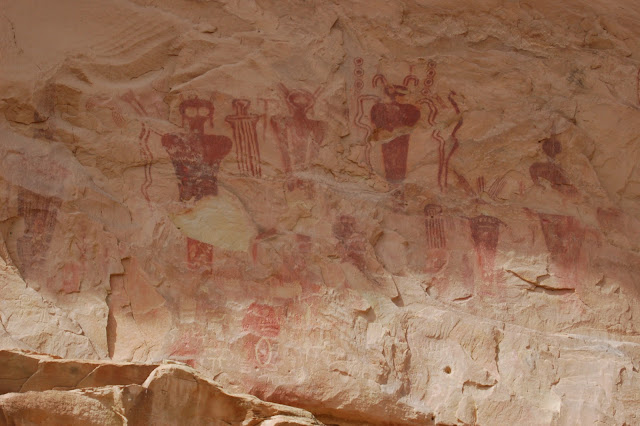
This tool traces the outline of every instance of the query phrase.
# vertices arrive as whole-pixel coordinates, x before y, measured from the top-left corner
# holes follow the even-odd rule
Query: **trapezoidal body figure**
[[[231,138],[221,135],[205,134],[205,125],[207,121],[213,128],[213,121],[214,107],[211,101],[195,97],[181,102],[179,108],[185,133],[176,134],[165,134],[162,138],[162,144],[170,157],[178,179],[179,199],[185,202],[190,200],[197,201],[207,196],[218,196],[217,176],[221,161],[228,155],[232,148]],[[213,258],[213,248],[208,244],[189,238],[187,238],[187,259],[190,266],[197,267],[210,264]]]

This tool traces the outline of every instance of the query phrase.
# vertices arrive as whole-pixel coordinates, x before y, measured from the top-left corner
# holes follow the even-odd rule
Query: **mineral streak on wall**
[[[403,0],[281,1],[112,0],[0,1],[0,348],[36,352],[83,361],[60,361],[63,384],[42,379],[53,360],[11,352],[0,366],[0,422],[38,421],[45,407],[86,407],[78,422],[171,422],[160,398],[141,397],[159,385],[181,401],[170,410],[240,424],[268,418],[271,424],[579,424],[630,425],[640,423],[640,99],[640,6],[636,0],[484,1]],[[113,381],[85,377],[102,361],[101,371],[141,362],[151,370]],[[229,402],[201,412],[196,400]],[[79,384],[96,383],[110,403]],[[193,385],[188,392],[176,384],[180,376]],[[233,398],[240,392],[266,400]]]

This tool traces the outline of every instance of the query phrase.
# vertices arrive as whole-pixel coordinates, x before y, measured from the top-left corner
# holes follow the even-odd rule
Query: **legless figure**
[[[285,171],[289,177],[294,171],[308,168],[312,160],[317,157],[318,153],[327,132],[327,123],[323,121],[310,119],[308,115],[316,102],[319,89],[313,94],[305,90],[299,89],[290,90],[281,83],[278,88],[283,92],[286,103],[291,115],[287,116],[276,116],[271,118],[271,126],[276,135]]]

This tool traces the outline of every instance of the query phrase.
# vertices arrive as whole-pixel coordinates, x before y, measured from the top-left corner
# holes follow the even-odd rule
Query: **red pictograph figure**
[[[182,102],[179,108],[182,119],[182,125],[187,124],[187,133],[179,134],[165,134],[162,138],[162,144],[171,158],[179,183],[180,200],[185,201],[193,199],[197,201],[206,196],[216,196],[218,192],[217,181],[217,176],[221,160],[231,151],[232,143],[228,137],[220,135],[210,135],[204,133],[204,126],[207,121],[213,126],[214,105],[210,101],[197,98],[192,98]]]
[[[471,234],[479,265],[482,273],[483,279],[490,280],[493,276],[495,259],[499,237],[500,225],[503,223],[498,219],[494,217],[485,215],[481,215],[470,219]]]
[[[412,104],[402,102],[402,98],[408,94],[408,85],[412,83],[416,86],[417,80],[415,76],[410,75],[405,78],[402,85],[390,84],[382,74],[377,74],[372,81],[372,87],[382,86],[387,101],[383,102],[379,97],[368,95],[359,98],[359,111],[357,118],[359,125],[367,129],[367,139],[378,140],[385,140],[381,146],[386,180],[392,183],[401,183],[406,178],[407,159],[411,132],[420,119],[421,115],[419,108]],[[374,100],[375,104],[371,107],[370,116],[372,127],[359,121],[363,115],[364,104],[365,100]],[[367,141],[367,161],[370,165],[370,141]]]
[[[226,116],[226,121],[231,125],[233,132],[233,137],[236,148],[236,155],[238,163],[238,167],[241,172],[256,177],[261,177],[260,152],[257,133],[257,126],[260,116],[256,114],[250,114],[248,111],[250,105],[250,101],[245,99],[235,99],[231,102],[236,114]]]
[[[313,93],[300,89],[290,90],[282,84],[278,86],[282,92],[291,115],[283,115],[271,117],[271,126],[276,136],[281,154],[285,172],[289,177],[294,171],[308,168],[312,160],[317,157],[319,149],[323,142],[327,131],[327,125],[326,121],[310,119],[308,116],[316,102],[320,88]]]
[[[46,197],[28,190],[24,189],[18,193],[18,214],[24,218],[25,229],[23,235],[17,239],[17,249],[19,257],[23,267],[29,267],[38,265],[42,262],[49,248],[55,227],[58,211],[62,202],[59,198],[53,197]]]
[[[192,200],[197,201],[206,196],[214,196],[218,195],[217,178],[220,162],[231,151],[232,143],[227,136],[205,134],[204,128],[207,121],[213,128],[213,119],[214,107],[212,102],[195,97],[182,102],[179,107],[183,128],[186,122],[186,133],[178,134],[165,134],[162,138],[162,145],[169,154],[179,181],[179,196],[181,201]],[[188,262],[195,267],[212,262],[212,246],[192,239],[188,239]]]
[[[442,215],[442,207],[435,204],[429,204],[424,207],[425,224],[427,239],[427,246],[431,249],[439,249],[446,248],[446,239],[444,221]]]
[[[280,317],[274,307],[264,304],[252,303],[248,308],[242,323],[243,330],[250,332],[250,338],[248,342],[248,346],[250,357],[260,366],[265,366],[271,363],[273,359],[275,350],[276,339],[280,332]]]
[[[446,224],[442,207],[436,204],[428,204],[424,207],[425,225],[427,249],[425,253],[427,261],[426,266],[426,271],[431,272],[438,272],[448,263],[449,254],[447,247]]]
[[[450,91],[445,102],[440,95],[431,93],[436,74],[434,61],[428,61],[426,77],[423,81],[423,87],[418,93],[423,96],[414,103],[403,102],[403,98],[409,95],[411,86],[417,88],[420,82],[419,78],[412,74],[407,75],[401,85],[390,84],[382,74],[377,74],[372,81],[372,87],[383,86],[384,102],[380,96],[370,94],[360,95],[358,83],[360,75],[356,75],[355,90],[357,96],[357,111],[354,121],[355,125],[365,130],[365,154],[367,165],[371,170],[371,143],[377,141],[383,140],[381,147],[386,179],[391,183],[402,183],[406,177],[408,156],[411,134],[419,121],[424,117],[428,126],[433,127],[432,137],[438,144],[439,163],[438,176],[438,185],[443,192],[448,184],[448,172],[450,159],[459,147],[458,132],[463,123],[461,112],[455,97],[458,96],[454,91]],[[456,115],[451,132],[446,136],[452,120],[444,120],[442,126],[437,120],[440,110],[452,108]],[[374,103],[369,112],[370,124],[364,119],[367,117],[365,103]],[[422,114],[421,106],[428,106],[428,114]]]
[[[545,162],[537,162],[531,165],[529,170],[532,181],[537,185],[542,186],[541,179],[548,181],[551,187],[555,190],[568,195],[572,195],[577,193],[577,189],[572,185],[566,176],[563,169],[555,162],[555,158],[562,150],[561,144],[556,138],[554,134],[552,136],[543,140],[542,148],[549,160]]]
[[[560,269],[561,274],[573,280],[576,278],[578,262],[586,231],[584,227],[577,218],[572,216],[538,213],[546,245],[550,253],[553,265]]]

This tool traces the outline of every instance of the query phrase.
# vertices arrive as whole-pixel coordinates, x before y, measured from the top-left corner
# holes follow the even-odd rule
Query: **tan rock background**
[[[16,2],[0,0],[0,347],[33,350],[64,357],[149,362],[171,359],[187,363],[232,390],[309,410],[324,422],[342,424],[637,424],[640,413],[640,303],[640,4],[634,1],[359,1],[33,0]]]

